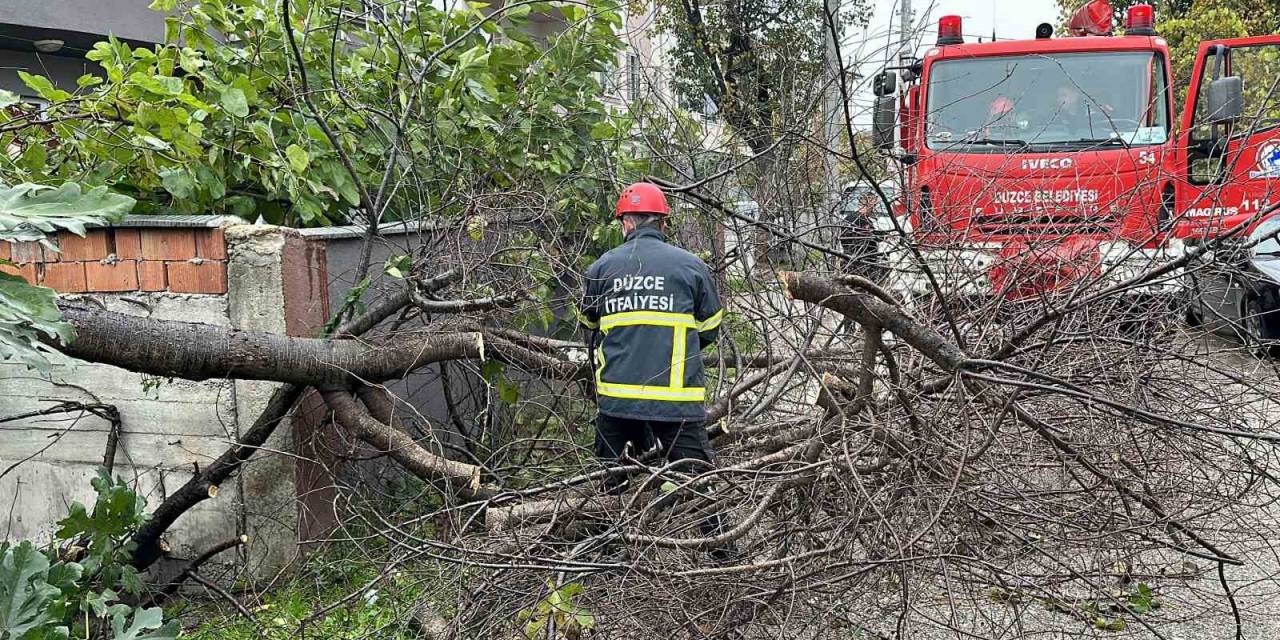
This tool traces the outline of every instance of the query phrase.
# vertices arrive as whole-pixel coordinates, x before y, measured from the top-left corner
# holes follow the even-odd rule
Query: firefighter
[[[616,460],[629,442],[633,452],[647,450],[652,432],[670,460],[693,459],[709,464],[714,461],[705,430],[705,390],[701,350],[715,341],[723,314],[709,267],[691,253],[667,243],[665,223],[669,210],[664,194],[655,184],[641,182],[632,185],[622,192],[613,217],[620,220],[626,237],[622,245],[602,255],[587,271],[582,323],[598,333],[595,351],[595,379],[599,408],[595,451],[602,460]]]
[[[1014,130],[1026,129],[1028,125],[1026,118],[1016,108],[1014,101],[1004,95],[998,95],[989,103],[986,125],[983,129],[983,137],[992,137],[997,134],[1002,138],[1008,138]]]
[[[667,242],[665,222],[670,211],[664,195],[657,185],[640,181],[623,190],[613,217],[620,220],[625,234],[624,243],[602,255],[587,271],[581,322],[592,331],[593,359],[598,406],[594,452],[600,459],[612,462],[625,453],[636,454],[647,450],[656,443],[669,461],[685,461],[675,467],[688,472],[702,472],[713,466],[715,459],[705,428],[705,383],[701,350],[716,341],[723,312],[709,268],[696,256]],[[703,533],[712,535],[721,529],[719,516],[704,522]]]

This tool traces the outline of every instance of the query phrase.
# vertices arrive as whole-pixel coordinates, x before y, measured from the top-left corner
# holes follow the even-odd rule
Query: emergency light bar
[[[962,28],[962,18],[958,15],[946,15],[939,18],[938,29],[938,36],[936,44],[940,46],[945,45],[960,44],[964,43]]]
[[[1112,8],[1107,0],[1091,0],[1074,14],[1068,24],[1068,29],[1073,36],[1099,35],[1111,35],[1113,29],[1112,22],[1114,13]]]
[[[1125,35],[1136,35],[1152,36],[1157,35],[1154,26],[1154,8],[1149,4],[1136,4],[1128,8],[1126,18]]]

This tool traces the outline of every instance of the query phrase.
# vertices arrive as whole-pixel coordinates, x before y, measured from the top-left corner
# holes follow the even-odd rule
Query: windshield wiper
[[[961,140],[957,142],[962,144],[977,145],[1020,146],[1029,146],[1028,142],[1024,140],[1014,139],[1001,139],[981,138],[977,139]]]
[[[1120,136],[1113,136],[1106,138],[1081,138],[1067,142],[1074,144],[1114,145],[1117,144],[1127,148],[1131,145]]]

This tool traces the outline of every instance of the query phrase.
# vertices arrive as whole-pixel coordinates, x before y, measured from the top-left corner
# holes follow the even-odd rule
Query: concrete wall
[[[5,538],[48,540],[72,500],[90,504],[93,496],[89,481],[102,463],[110,423],[90,415],[68,413],[4,420],[69,401],[112,405],[119,411],[122,427],[113,473],[135,484],[152,508],[188,479],[196,467],[217,458],[257,416],[276,385],[270,383],[220,380],[198,382],[154,378],[95,363],[67,362],[48,372],[33,372],[14,364],[0,363],[0,520]],[[237,328],[310,335],[328,313],[322,261],[295,232],[275,227],[238,224],[214,217],[136,217],[120,227],[92,231],[85,239],[62,233],[55,241],[61,251],[53,252],[32,243],[0,243],[0,255],[20,264],[1,268],[74,298],[127,314]],[[251,541],[239,558],[223,556],[251,576],[264,579],[296,557],[300,537],[317,535],[313,513],[326,513],[323,488],[333,484],[316,464],[292,454],[310,436],[289,424],[283,426],[235,480],[177,521],[165,539],[175,558],[188,558],[232,536],[247,534]],[[299,478],[309,487],[300,493]]]

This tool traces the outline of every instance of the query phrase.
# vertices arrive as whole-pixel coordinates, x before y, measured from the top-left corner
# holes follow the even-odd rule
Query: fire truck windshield
[[[1146,52],[1099,52],[1095,53],[1029,54],[937,61],[928,72],[926,136],[930,149],[984,153],[1035,152],[1116,146],[1164,144],[1168,137],[1169,125],[1164,64],[1157,54]]]

